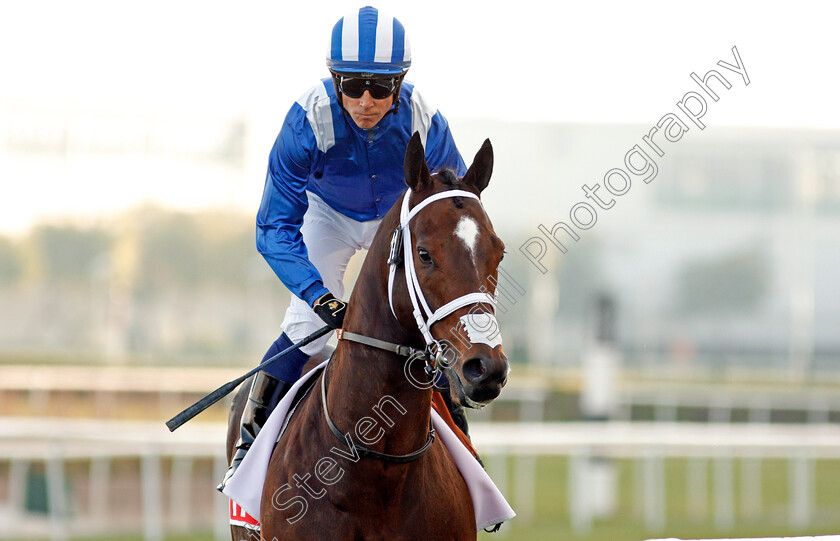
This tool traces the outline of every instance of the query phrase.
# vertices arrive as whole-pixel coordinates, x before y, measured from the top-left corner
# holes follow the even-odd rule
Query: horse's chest
[[[461,478],[448,478],[439,471],[431,472],[424,468],[397,479],[374,475],[371,471],[363,476],[364,465],[357,470],[348,468],[347,477],[326,491],[322,498],[310,499],[305,519],[289,525],[286,516],[275,516],[270,531],[265,529],[262,535],[271,540],[271,534],[282,540],[281,534],[297,539],[386,540],[475,539],[476,535],[473,510],[469,494]]]

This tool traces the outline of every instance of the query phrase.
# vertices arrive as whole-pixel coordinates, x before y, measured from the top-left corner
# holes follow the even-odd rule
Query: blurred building
[[[538,324],[516,334],[538,363],[576,363],[585,344],[592,339],[586,328],[589,307],[596,296],[606,294],[616,301],[619,346],[628,365],[662,365],[714,368],[736,366],[790,370],[802,374],[812,370],[840,370],[840,291],[832,281],[840,267],[840,133],[820,130],[751,128],[709,128],[684,135],[682,140],[661,145],[662,157],[642,142],[650,126],[506,126],[506,135],[523,147],[536,140],[556,142],[550,150],[529,162],[500,166],[496,176],[521,177],[525,200],[507,210],[522,213],[517,248],[523,248],[534,238],[530,256],[520,250],[519,274],[542,308],[550,306],[555,318],[550,331],[533,329],[546,326],[543,313]],[[636,144],[646,151],[656,170],[647,183],[634,174],[625,194],[613,196],[604,189],[603,177],[614,168],[627,168],[622,159]],[[589,228],[576,227],[570,213],[580,201],[589,203],[598,220],[578,211],[578,221]],[[598,182],[602,202],[615,204],[606,210],[585,195]],[[566,249],[565,254],[547,236],[551,230]],[[546,250],[540,258],[533,257],[543,243]],[[562,221],[577,237],[557,227]],[[531,172],[537,162],[545,169]],[[515,327],[522,320],[506,322]]]
[[[840,265],[840,132],[822,130],[714,127],[690,130],[675,142],[660,141],[662,157],[643,141],[652,126],[527,124],[475,119],[450,119],[466,162],[486,137],[492,140],[497,155],[493,179],[483,199],[510,252],[503,265],[524,294],[510,300],[501,315],[507,350],[515,360],[574,367],[591,338],[587,323],[593,298],[607,295],[616,307],[616,345],[626,365],[691,367],[742,366],[798,371],[840,369],[840,289],[832,284]],[[287,297],[282,287],[252,249],[252,221],[264,177],[265,154],[271,143],[266,119],[208,111],[131,112],[7,102],[0,124],[0,163],[9,217],[23,207],[60,222],[65,213],[98,215],[85,226],[107,230],[105,250],[77,251],[84,280],[70,288],[44,270],[45,263],[29,255],[18,274],[0,285],[0,349],[7,351],[84,351],[119,359],[137,354],[232,355],[259,353],[278,330]],[[646,182],[637,174],[622,195],[612,196],[603,187],[605,175],[615,168],[627,168],[624,157],[637,145],[646,151],[656,173]],[[211,207],[233,212],[214,226],[137,209],[145,200],[185,212]],[[564,254],[543,233],[561,222],[573,225],[569,212],[583,201],[598,213],[585,228],[573,227],[578,239],[559,232],[567,250]],[[519,249],[535,236],[548,247],[537,268]],[[165,261],[182,270],[143,267],[143,247]],[[610,209],[600,208],[585,192],[598,183],[603,201],[616,200]],[[97,193],[115,204],[114,211],[102,210]],[[145,237],[156,223],[157,245]],[[17,253],[31,252],[31,246],[17,246]],[[217,271],[218,279],[202,278]]]

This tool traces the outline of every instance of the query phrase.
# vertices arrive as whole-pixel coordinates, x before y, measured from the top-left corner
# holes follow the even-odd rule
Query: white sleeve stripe
[[[335,144],[335,136],[330,101],[325,88],[323,84],[318,84],[296,101],[306,111],[306,117],[313,131],[317,144],[319,150],[324,153]]]
[[[411,98],[412,118],[412,124],[411,129],[412,133],[419,132],[423,146],[426,147],[428,133],[432,122],[432,118],[436,112],[435,108],[431,107],[415,89],[412,94]]]

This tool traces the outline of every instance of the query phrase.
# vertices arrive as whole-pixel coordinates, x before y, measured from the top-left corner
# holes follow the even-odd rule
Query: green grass
[[[638,541],[654,537],[672,537],[693,539],[731,537],[757,537],[831,534],[840,532],[840,489],[840,460],[816,462],[814,473],[814,519],[812,527],[794,530],[789,526],[787,492],[789,474],[787,460],[767,459],[761,461],[762,498],[761,507],[756,514],[743,501],[741,490],[742,462],[736,459],[732,466],[732,478],[734,527],[718,531],[714,523],[714,462],[708,461],[706,465],[706,486],[705,513],[689,507],[697,501],[687,493],[688,459],[669,459],[664,461],[666,518],[664,527],[659,531],[646,531],[640,502],[636,502],[635,474],[636,460],[617,460],[619,496],[616,515],[608,519],[595,520],[587,533],[579,534],[572,530],[568,507],[568,464],[566,459],[541,457],[537,461],[536,496],[533,521],[527,522],[517,518],[502,527],[504,535],[483,533],[478,537],[483,540],[534,541],[567,539],[585,541]],[[510,483],[505,493],[516,510],[514,468],[512,458],[508,468]]]
[[[636,500],[639,493],[635,486],[637,460],[616,460],[618,493],[617,512],[612,518],[595,520],[587,533],[579,534],[573,531],[569,514],[568,462],[565,458],[539,457],[536,461],[537,471],[532,521],[519,516],[502,526],[502,531],[496,534],[480,533],[478,538],[483,541],[553,541],[566,539],[576,541],[639,541],[655,537],[668,538],[699,539],[823,535],[840,532],[840,463],[840,459],[818,461],[814,467],[814,519],[811,528],[793,530],[788,523],[789,504],[787,500],[789,477],[788,460],[766,459],[760,463],[762,486],[760,507],[757,511],[744,503],[742,495],[743,461],[735,460],[732,465],[732,477],[734,527],[723,530],[716,530],[714,516],[714,461],[706,461],[706,497],[697,509],[697,496],[688,494],[689,461],[685,459],[664,459],[666,521],[661,531],[646,531],[642,514],[642,504]],[[488,467],[500,486],[506,486],[495,467],[505,467],[508,475],[505,493],[515,510],[518,506],[516,500],[515,458],[511,458],[504,464],[489,463]],[[193,541],[213,539],[212,532],[206,531],[192,534],[166,537],[167,541]],[[139,535],[96,538],[101,541],[139,541],[143,538]]]

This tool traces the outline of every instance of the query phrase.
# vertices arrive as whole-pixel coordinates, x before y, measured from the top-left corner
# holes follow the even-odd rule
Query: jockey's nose
[[[375,103],[371,95],[369,90],[365,90],[363,94],[360,98],[360,102],[359,102],[361,106],[366,107],[371,105]]]

